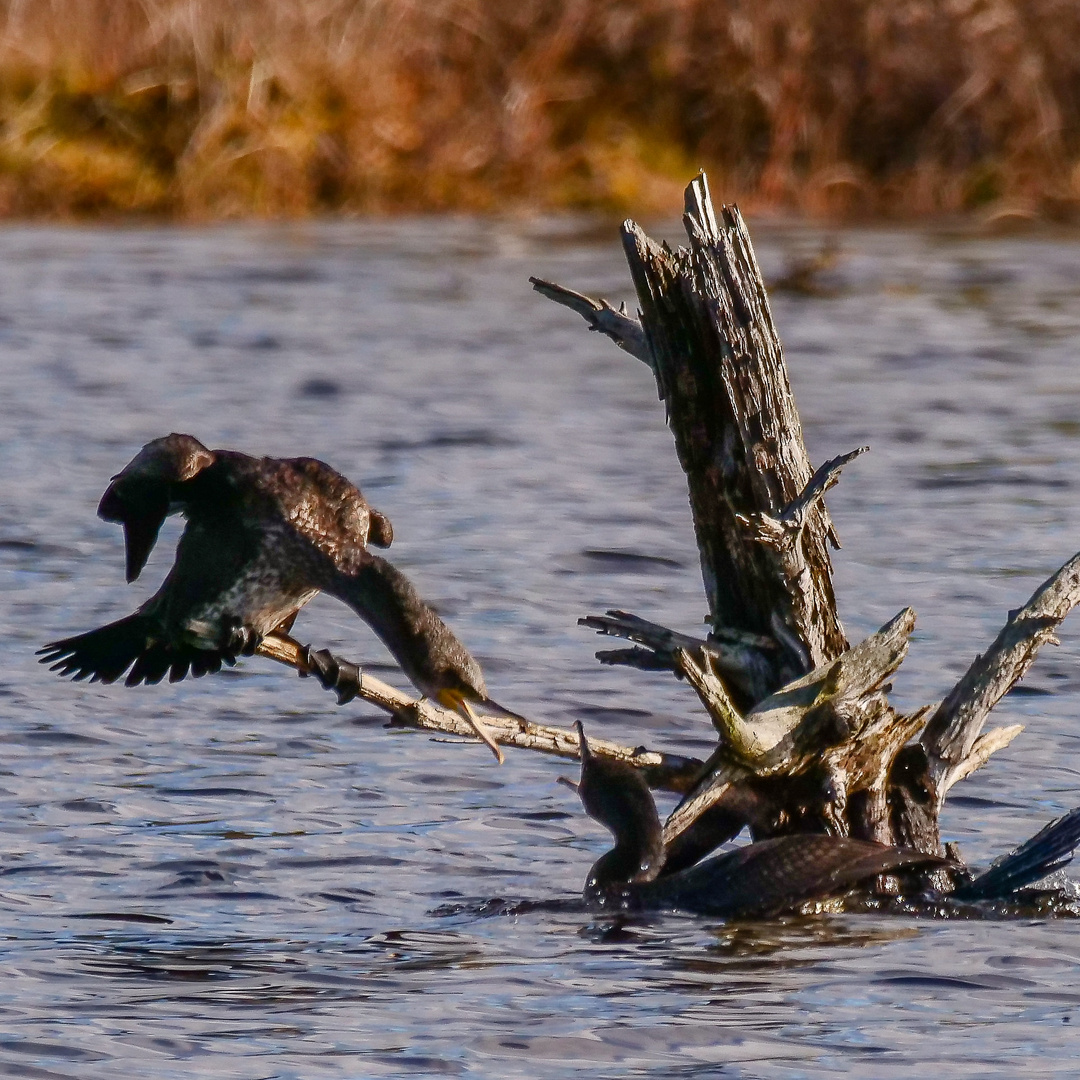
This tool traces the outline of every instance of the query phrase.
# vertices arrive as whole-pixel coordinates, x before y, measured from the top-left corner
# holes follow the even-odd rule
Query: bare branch
[[[355,673],[357,696],[390,714],[396,724],[471,739],[475,738],[473,730],[463,717],[441,708],[427,699],[416,700],[345,661],[338,660],[337,665],[349,665]],[[595,752],[627,763],[643,770],[651,787],[682,793],[689,789],[704,767],[700,760],[625,746],[590,737],[590,745]],[[524,719],[499,715],[485,715],[483,720],[498,744],[576,759],[580,751],[576,732],[533,723]],[[270,634],[265,637],[256,650],[258,654],[294,668],[302,675],[315,674],[305,648],[284,635]],[[330,686],[335,690],[341,695],[341,687]]]
[[[587,616],[579,618],[578,625],[590,627],[602,635],[620,637],[644,645],[666,661],[669,669],[674,670],[674,650],[681,648],[694,649],[706,647],[705,642],[654,623],[628,612],[616,609],[609,609],[604,616]]]
[[[683,674],[675,653],[685,649],[695,656],[707,656],[718,674],[750,702],[759,700],[770,691],[774,677],[769,657],[776,654],[776,642],[771,638],[738,630],[723,628],[710,634],[708,640],[702,640],[672,630],[625,611],[610,610],[603,616],[589,616],[578,619],[579,625],[588,626],[603,635],[622,637],[640,644],[641,649],[599,651],[596,655],[602,663],[623,664],[647,670],[667,670]]]
[[[992,754],[1008,746],[1024,729],[1024,725],[1017,724],[1004,727],[992,729],[977,738],[968,756],[945,777],[948,786],[942,796],[956,783],[965,778],[986,764]]]
[[[641,646],[636,646],[625,649],[599,650],[594,654],[601,664],[627,666],[646,671],[672,671],[672,664],[669,659],[665,659],[662,655]]]
[[[653,359],[640,322],[626,313],[624,304],[621,310],[616,310],[605,300],[596,300],[562,286],[532,276],[530,280],[535,290],[555,302],[567,307],[581,315],[589,325],[589,330],[600,332],[608,336],[622,349],[650,366],[655,367]]]
[[[971,756],[989,711],[1029,668],[1041,646],[1053,638],[1055,629],[1080,599],[1080,556],[1080,552],[1037,589],[1024,607],[1011,613],[1008,621],[985,654],[978,656],[939,707],[924,731],[921,741],[927,755],[929,778],[940,806],[945,794],[956,780],[950,777],[953,772],[970,773],[965,764]]]
[[[779,515],[779,521],[796,535],[800,534],[806,525],[811,508],[838,482],[842,469],[851,461],[869,451],[870,446],[863,446],[825,462],[816,470],[801,493],[786,506]],[[834,538],[835,547],[839,548],[839,544]]]

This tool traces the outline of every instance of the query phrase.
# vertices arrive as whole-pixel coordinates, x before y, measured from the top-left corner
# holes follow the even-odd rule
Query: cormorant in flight
[[[425,695],[462,714],[501,762],[503,755],[472,707],[489,701],[483,675],[475,659],[399,570],[366,549],[369,543],[387,548],[393,536],[389,519],[369,506],[358,488],[329,466],[312,458],[257,458],[233,451],[209,450],[190,435],[173,434],[150,442],[111,482],[98,507],[99,517],[124,525],[127,581],[134,581],[143,569],[167,515],[180,511],[187,520],[173,567],[159,590],[130,616],[96,630],[46,645],[41,661],[62,674],[111,684],[125,674],[127,686],[204,675],[253,652],[262,638],[272,632],[287,634],[300,608],[322,590],[346,603],[373,628],[417,688]]]

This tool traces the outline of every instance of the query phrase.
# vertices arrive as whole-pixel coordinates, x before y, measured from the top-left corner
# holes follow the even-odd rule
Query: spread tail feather
[[[154,640],[151,619],[136,613],[125,618],[80,635],[50,643],[39,650],[40,660],[62,676],[72,676],[76,681],[85,679],[108,684],[118,680],[128,671],[124,685],[132,686],[142,682],[157,684],[168,674],[172,682],[178,681],[190,672],[195,677],[220,670],[223,662],[231,664],[235,662],[233,655],[168,644]]]
[[[1004,898],[1064,867],[1071,861],[1075,849],[1080,843],[1080,807],[1051,822],[1018,848],[998,861],[986,871],[955,891],[954,896],[962,900],[997,899]]]

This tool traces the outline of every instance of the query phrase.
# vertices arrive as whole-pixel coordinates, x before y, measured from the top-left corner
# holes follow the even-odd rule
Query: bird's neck
[[[353,575],[343,575],[336,594],[352,606],[368,623],[393,654],[410,680],[425,694],[433,697],[441,689],[465,689],[473,700],[486,698],[486,688],[478,664],[433,610],[426,604],[406,577],[380,557],[367,554],[361,567]]]
[[[593,865],[586,880],[585,891],[586,899],[599,900],[621,894],[625,886],[652,881],[658,877],[664,861],[664,848],[661,828],[654,815],[652,820],[621,822],[615,847],[604,855]]]

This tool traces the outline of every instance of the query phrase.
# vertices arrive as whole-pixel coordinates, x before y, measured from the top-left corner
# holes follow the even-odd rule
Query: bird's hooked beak
[[[442,690],[438,695],[438,700],[441,705],[454,711],[466,719],[479,739],[490,749],[500,765],[504,763],[505,757],[492,734],[474,710],[471,703],[459,690]]]
[[[586,763],[590,760],[592,755],[584,731],[582,721],[575,721],[573,726],[578,736],[579,752],[583,773]],[[557,782],[580,794],[580,782],[575,782],[565,777],[558,777]]]

